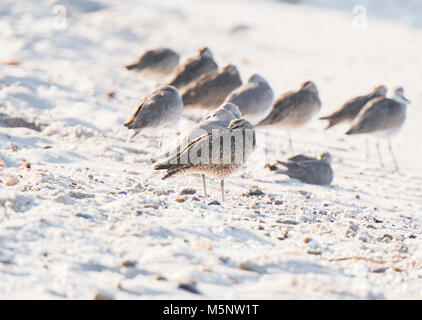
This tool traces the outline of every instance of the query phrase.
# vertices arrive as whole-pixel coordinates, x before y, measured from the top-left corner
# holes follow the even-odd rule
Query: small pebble
[[[266,270],[258,265],[254,263],[250,262],[243,262],[239,264],[239,268],[246,271],[255,272],[261,274],[265,274],[266,272]]]
[[[178,286],[178,288],[189,292],[195,294],[201,294],[201,293],[196,287],[194,283],[180,283]]]
[[[125,260],[121,265],[122,267],[131,268],[136,266],[137,262],[132,260]]]
[[[192,188],[185,188],[187,189],[183,189],[180,193],[180,195],[191,195],[196,193],[196,190]]]
[[[308,236],[305,236],[302,240],[302,242],[306,244],[312,241],[312,238]]]
[[[292,225],[298,225],[298,222],[291,220],[277,220],[276,222],[278,223]]]
[[[246,194],[243,195],[247,196],[264,196],[265,194],[264,192],[257,187],[253,187],[251,188],[250,188]]]
[[[183,196],[185,197],[179,197],[175,199],[176,202],[181,203],[186,201],[187,197],[188,196]]]
[[[93,300],[113,300],[113,297],[112,296],[105,293],[96,293],[93,298]]]
[[[155,278],[155,280],[160,281],[167,281],[167,278],[161,275],[157,275]]]
[[[388,267],[381,267],[379,268],[378,268],[371,270],[371,272],[376,273],[383,273],[387,271],[388,269]]]
[[[5,186],[12,186],[16,185],[19,181],[19,179],[15,177],[11,177],[7,179],[5,184],[7,185]]]
[[[93,217],[91,215],[80,213],[79,213],[75,215],[77,216],[75,217],[78,217],[89,220],[93,220]]]

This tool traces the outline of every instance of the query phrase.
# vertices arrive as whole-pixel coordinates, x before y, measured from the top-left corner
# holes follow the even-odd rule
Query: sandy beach
[[[343,2],[336,7],[330,6],[331,1],[309,1],[303,5],[276,1],[236,0],[197,1],[193,0],[139,1],[6,1],[0,3],[0,219],[0,299],[382,299],[422,299],[422,166],[421,162],[422,88],[420,83],[422,72],[422,9],[419,1],[407,1],[407,10],[397,11],[398,1],[376,2],[368,6],[366,25],[356,25],[353,6]],[[170,79],[164,78],[158,84],[124,68],[149,47],[167,46],[180,53],[182,61],[194,55],[201,46],[210,47],[220,67],[233,62],[238,68],[244,82],[255,72],[267,78],[277,97],[288,90],[297,90],[304,81],[313,80],[318,87],[322,104],[320,116],[327,115],[352,97],[369,92],[375,85],[386,84],[389,97],[395,87],[402,86],[411,103],[403,129],[392,141],[401,171],[396,172],[385,141],[381,143],[386,168],[380,168],[374,140],[370,140],[370,160],[365,160],[365,136],[346,136],[347,124],[324,132],[325,122],[315,119],[308,126],[293,133],[294,153],[317,155],[327,150],[333,157],[334,180],[330,186],[308,185],[268,170],[264,164],[290,157],[286,132],[275,129],[257,130],[257,149],[245,168],[225,180],[226,202],[221,202],[218,180],[208,179],[208,198],[203,198],[201,178],[197,176],[161,180],[161,172],[154,171],[150,159],[160,151],[159,144],[169,142],[175,131],[147,132],[128,142],[128,131],[123,125],[142,98]],[[180,125],[182,133],[205,114],[197,110],[186,110]],[[377,2],[384,9],[375,14]]]

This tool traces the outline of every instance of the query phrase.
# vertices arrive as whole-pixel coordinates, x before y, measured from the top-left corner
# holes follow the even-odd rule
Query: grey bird
[[[175,74],[173,78],[169,83],[171,85],[179,89],[186,86],[203,75],[213,74],[218,72],[218,66],[214,60],[211,50],[206,47],[199,49],[199,55],[196,57],[188,59],[184,64],[180,66],[176,69]]]
[[[207,133],[215,129],[226,128],[230,125],[231,121],[237,119],[241,118],[241,114],[238,107],[231,103],[223,103],[220,107],[216,109],[208,115],[195,126],[188,131],[187,135],[191,141],[197,138],[203,134]]]
[[[292,151],[292,141],[290,135],[290,130],[306,125],[319,111],[321,107],[321,103],[316,85],[311,81],[306,81],[301,87],[299,91],[295,92],[287,92],[276,100],[271,111],[266,118],[259,122],[255,127],[274,126],[285,128],[289,134],[289,146]]]
[[[333,181],[334,173],[331,167],[331,157],[330,153],[326,152],[320,155],[320,159],[318,159],[303,155],[299,155],[289,158],[287,162],[279,161],[272,165],[266,165],[271,170],[276,170],[277,173],[284,174],[307,184],[322,185],[329,185]],[[279,169],[277,165],[282,165],[284,169]]]
[[[220,179],[221,197],[224,202],[224,179],[242,167],[245,163],[248,156],[254,151],[256,144],[256,140],[255,133],[251,124],[246,119],[234,119],[230,124],[228,128],[215,129],[191,142],[185,149],[166,161],[155,166],[154,170],[167,170],[162,179],[166,179],[174,175],[194,173],[200,173],[204,175],[209,175]],[[207,197],[205,181],[203,178],[204,195]]]
[[[139,133],[142,129],[147,128],[168,127],[173,126],[179,121],[182,116],[183,108],[183,102],[176,88],[166,85],[158,88],[151,94],[143,99],[130,118],[124,125],[126,128],[134,130],[134,134],[132,137]]]
[[[213,130],[223,128],[227,128],[232,120],[239,119],[241,116],[241,114],[238,107],[231,103],[223,103],[220,107],[216,109],[208,115],[196,125],[188,130],[188,131],[175,140],[171,141],[169,144],[170,148],[169,148],[163,153],[156,158],[158,159],[167,158],[174,155],[178,152],[184,149],[190,142],[207,133]],[[154,158],[153,161],[157,161]]]
[[[197,107],[207,109],[213,109],[220,105],[233,90],[242,85],[242,81],[237,68],[233,65],[230,64],[225,66],[221,72],[209,75],[204,75],[188,86],[182,95],[184,106],[187,108]]]
[[[257,74],[253,74],[248,80],[248,82],[231,92],[225,101],[233,103],[238,106],[244,118],[248,120],[252,123],[256,123],[264,118],[272,108],[272,104],[274,97],[274,93],[273,91],[265,79],[261,76]]]
[[[365,95],[359,96],[349,100],[344,104],[335,112],[327,116],[321,117],[320,120],[328,120],[328,124],[326,128],[327,129],[344,122],[352,122],[364,106],[370,101],[375,98],[382,97],[386,97],[387,89],[383,84],[374,88],[373,91]]]
[[[403,88],[399,87],[394,92],[393,98],[380,97],[372,100],[366,104],[353,121],[350,129],[346,133],[347,135],[364,134],[369,134],[374,136],[378,139],[377,144],[377,149],[381,167],[384,167],[379,147],[379,139],[388,139],[388,146],[397,171],[399,168],[391,146],[391,137],[398,133],[406,120],[407,106],[411,102],[404,97],[404,92]]]
[[[135,63],[125,66],[129,70],[134,70],[139,72],[148,77],[151,77],[155,79],[171,74],[178,64],[180,58],[179,54],[171,49],[167,48],[157,48],[155,49],[146,50],[138,59]]]

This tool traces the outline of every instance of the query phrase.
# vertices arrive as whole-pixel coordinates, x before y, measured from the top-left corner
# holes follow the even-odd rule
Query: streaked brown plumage
[[[209,114],[202,120],[196,125],[192,127],[184,133],[181,134],[178,138],[174,140],[169,142],[166,153],[159,155],[157,159],[163,158],[167,158],[174,155],[179,151],[183,150],[190,142],[211,131],[217,129],[226,128],[230,125],[231,121],[237,119],[242,118],[238,107],[231,103],[223,103],[220,107],[216,109]]]
[[[247,158],[254,150],[256,143],[255,133],[252,126],[247,120],[241,119],[236,119],[231,122],[228,128],[216,129],[200,137],[193,141],[183,150],[164,162],[156,165],[154,170],[167,170],[162,179],[166,179],[171,176],[186,173],[199,173],[212,176],[221,180],[221,186],[222,198],[224,202],[224,195],[223,182],[225,178],[242,167],[245,163]],[[204,193],[206,196],[205,184],[204,182]]]

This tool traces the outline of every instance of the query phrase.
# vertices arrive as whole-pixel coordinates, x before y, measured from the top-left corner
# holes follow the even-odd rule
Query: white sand
[[[366,30],[354,29],[352,10],[333,10],[320,6],[301,6],[268,1],[124,1],[105,1],[100,5],[93,1],[4,1],[0,2],[0,60],[18,59],[21,65],[0,65],[0,112],[49,125],[41,132],[25,128],[0,128],[0,158],[5,165],[0,171],[0,298],[57,298],[88,299],[100,294],[116,299],[191,298],[396,299],[422,297],[422,238],[421,229],[422,191],[421,141],[422,111],[422,29],[370,14]],[[323,132],[324,122],[316,120],[307,128],[293,135],[296,151],[311,154],[330,151],[334,158],[335,179],[331,188],[306,185],[265,170],[264,163],[289,156],[285,132],[269,131],[266,144],[261,131],[258,142],[259,149],[246,168],[226,181],[226,202],[221,205],[207,205],[214,199],[219,200],[218,182],[208,178],[209,200],[202,197],[201,180],[196,176],[162,181],[148,159],[157,152],[158,139],[147,139],[141,135],[133,142],[126,142],[127,130],[122,125],[140,99],[157,85],[125,69],[144,49],[158,45],[170,46],[187,58],[203,45],[211,47],[220,66],[230,62],[238,66],[244,80],[255,71],[266,77],[277,95],[298,88],[304,80],[312,79],[318,85],[323,103],[321,115],[328,114],[349,98],[367,91],[382,82],[390,88],[401,85],[412,102],[404,129],[393,141],[401,171],[395,174],[385,143],[383,147],[387,168],[380,170],[373,142],[371,161],[364,160],[364,137],[345,137],[346,126]],[[68,12],[67,26],[64,30],[52,11],[55,3],[66,4]],[[179,283],[195,281],[201,296],[177,288]],[[251,186],[257,186],[265,193],[264,197],[244,196]],[[179,203],[180,191],[188,186],[197,192]],[[248,26],[248,30],[233,34],[228,31],[239,24]],[[242,270],[240,264],[251,263],[253,271]],[[13,177],[18,181],[13,187],[5,185]],[[22,168],[24,159],[32,165],[30,170]],[[106,98],[107,91],[116,93],[113,99]],[[185,119],[181,125],[185,128],[193,123]]]

